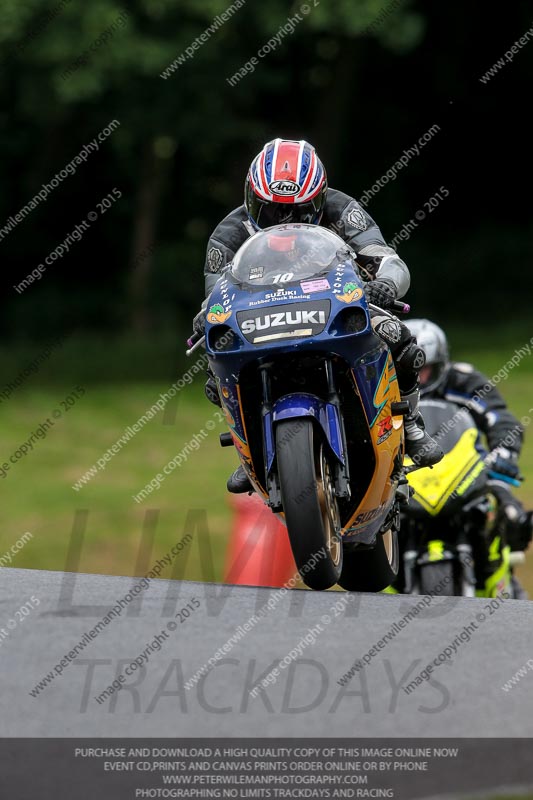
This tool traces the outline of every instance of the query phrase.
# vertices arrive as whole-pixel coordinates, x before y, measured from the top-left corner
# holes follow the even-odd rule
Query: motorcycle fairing
[[[476,428],[472,427],[463,432],[450,450],[446,452],[444,458],[430,470],[421,470],[410,473],[408,479],[415,492],[412,500],[417,503],[428,513],[433,516],[438,515],[452,496],[462,497],[479,475],[483,472],[485,465],[476,447],[478,432]],[[406,458],[406,466],[412,463],[410,459]]]
[[[394,499],[401,461],[403,418],[391,416],[391,403],[400,399],[396,375],[390,352],[383,341],[372,331],[362,280],[348,259],[322,271],[318,279],[289,281],[282,286],[242,284],[228,271],[219,279],[209,299],[206,317],[206,347],[232,437],[247,473],[258,490],[267,499],[265,487],[258,482],[257,475],[267,474],[274,464],[275,452],[274,428],[280,418],[311,416],[320,424],[337,459],[344,460],[336,407],[322,398],[304,400],[301,392],[290,392],[275,409],[264,409],[263,426],[263,448],[264,464],[253,464],[254,445],[250,446],[241,399],[247,388],[238,382],[244,370],[257,375],[258,364],[297,353],[323,355],[345,362],[353,384],[353,393],[359,397],[368,428],[365,438],[371,445],[375,461],[372,478],[368,484],[361,484],[362,498],[355,508],[349,507],[349,518],[342,529],[346,539],[357,541],[358,536],[369,542],[381,527]],[[294,322],[313,328],[312,335],[289,336]],[[229,339],[222,350],[217,350],[216,345],[227,333]],[[256,328],[267,341],[254,342]],[[353,479],[357,481],[357,464],[353,464]],[[345,428],[351,422],[344,417]],[[273,338],[277,332],[285,335]],[[240,321],[246,325],[242,331]]]
[[[365,411],[375,458],[374,474],[365,494],[346,526],[347,538],[357,541],[357,535],[364,530],[365,534],[377,532],[383,520],[383,514],[379,513],[379,524],[376,524],[374,514],[376,510],[388,512],[394,500],[395,481],[393,477],[402,442],[403,417],[391,416],[391,403],[399,401],[400,396],[394,364],[389,350],[384,345],[374,361],[367,357],[354,367],[352,374]],[[383,485],[383,491],[379,491],[379,485]]]

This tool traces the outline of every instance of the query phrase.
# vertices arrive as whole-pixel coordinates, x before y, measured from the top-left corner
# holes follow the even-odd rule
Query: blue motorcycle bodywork
[[[276,468],[275,427],[281,420],[312,418],[322,431],[333,460],[346,467],[348,458],[344,429],[347,424],[342,405],[313,391],[313,386],[293,390],[258,408],[244,409],[242,397],[249,374],[257,374],[263,364],[275,373],[277,361],[283,370],[284,357],[323,357],[345,364],[353,379],[353,392],[364,411],[367,447],[373,447],[376,464],[371,480],[383,484],[361,493],[361,502],[348,519],[342,520],[344,541],[371,541],[382,526],[393,503],[403,454],[403,435],[401,418],[390,416],[390,402],[399,399],[395,372],[388,346],[373,332],[362,282],[351,259],[347,259],[314,281],[293,281],[290,286],[242,286],[228,270],[219,279],[208,301],[206,332],[206,347],[212,371],[216,378],[227,423],[244,467],[258,492],[268,499],[265,482],[257,476],[271,474]],[[254,430],[257,439],[260,433],[263,442],[249,440],[246,421],[247,414],[261,418],[260,426]],[[353,482],[357,481],[358,463],[349,464]],[[384,457],[382,440],[391,449]],[[389,427],[378,436],[379,427],[382,423]],[[307,333],[290,334],[298,326]]]

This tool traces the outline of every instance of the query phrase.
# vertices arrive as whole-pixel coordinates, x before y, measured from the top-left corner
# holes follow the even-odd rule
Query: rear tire
[[[396,580],[399,568],[399,547],[397,531],[390,529],[383,534],[378,533],[375,546],[372,550],[361,550],[345,551],[343,555],[343,566],[341,576],[338,582],[341,587],[348,591],[377,592],[384,589]]]
[[[342,569],[342,545],[340,537],[340,520],[330,460],[331,456],[323,441],[323,437],[310,418],[293,420],[281,420],[276,427],[276,451],[282,501],[289,538],[296,565],[304,583],[312,589],[324,591],[337,583]]]

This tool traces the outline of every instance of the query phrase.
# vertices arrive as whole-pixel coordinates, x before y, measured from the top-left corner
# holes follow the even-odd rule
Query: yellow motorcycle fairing
[[[370,409],[363,405],[375,458],[375,466],[372,478],[364,495],[351,517],[341,531],[342,536],[363,531],[378,518],[383,517],[394,501],[395,484],[391,477],[394,471],[396,457],[400,448],[403,448],[403,416],[391,414],[391,405],[401,400],[395,367],[392,356],[389,352],[377,384]],[[356,373],[352,371],[353,378],[357,393],[361,397],[361,388],[358,384]]]
[[[413,487],[415,493],[413,498],[428,514],[435,516],[439,514],[452,495],[459,497],[466,492],[469,487],[484,469],[484,461],[475,446],[478,436],[477,428],[472,427],[465,430],[451,450],[445,454],[444,458],[431,469],[421,469],[413,472],[408,475],[409,484]],[[413,463],[407,456],[404,464],[408,466]]]

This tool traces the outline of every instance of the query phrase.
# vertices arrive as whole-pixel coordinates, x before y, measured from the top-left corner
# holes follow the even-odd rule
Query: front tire
[[[340,520],[329,453],[321,434],[310,418],[293,420],[281,420],[276,427],[276,451],[282,501],[289,538],[296,565],[304,583],[312,589],[324,591],[337,583],[342,571],[342,545],[340,535]]]

